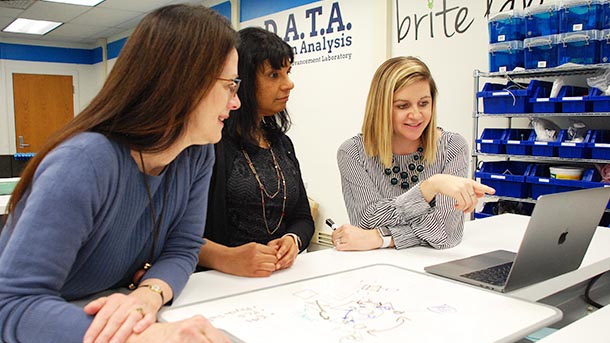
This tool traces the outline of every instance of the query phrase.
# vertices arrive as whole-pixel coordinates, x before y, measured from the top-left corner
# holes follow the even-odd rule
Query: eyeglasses
[[[216,78],[219,80],[225,81],[232,82],[232,83],[228,85],[228,87],[232,95],[235,95],[237,92],[239,88],[240,84],[242,80],[238,78],[230,79],[220,78]]]

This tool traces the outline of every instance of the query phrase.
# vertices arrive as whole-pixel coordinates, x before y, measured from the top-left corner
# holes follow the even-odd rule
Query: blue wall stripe
[[[127,40],[127,37],[126,37],[110,43],[108,43],[107,48],[107,57],[108,59],[112,59],[118,57],[119,54],[125,44]]]
[[[102,48],[98,47],[93,49],[65,48],[61,47],[54,47],[20,44],[0,43],[0,59],[42,62],[69,63],[74,64],[94,64],[102,62]],[[121,39],[108,43],[107,49],[108,59],[117,58],[127,39],[126,37]],[[231,3],[228,1],[210,7],[229,19],[231,19]]]
[[[242,0],[240,4],[240,21],[243,22],[270,14],[301,6],[307,4],[320,1],[321,0],[284,0],[280,1],[258,0]]]
[[[230,20],[231,20],[231,5],[230,1],[225,1],[227,2],[220,3],[216,5],[209,7],[214,10],[215,10]]]
[[[94,49],[63,48],[59,47],[38,46],[18,44],[0,43],[0,59],[45,62],[67,63],[80,64],[94,64]]]

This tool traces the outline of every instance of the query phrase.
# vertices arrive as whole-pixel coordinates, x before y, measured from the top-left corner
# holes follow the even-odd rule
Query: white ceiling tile
[[[5,17],[0,17],[0,31],[5,28],[12,22],[15,20],[13,18]]]
[[[60,26],[46,35],[51,38],[56,35],[60,36],[85,38],[91,36],[97,32],[102,31],[108,29],[107,27],[96,26],[90,25],[84,25],[69,23],[67,23]]]
[[[67,42],[82,46],[84,42],[91,46],[92,41],[131,31],[147,13],[159,7],[175,3],[187,2],[204,3],[216,0],[192,0],[106,0],[95,7],[91,7],[38,1],[34,1],[26,10],[0,6],[0,29],[4,28],[17,17],[65,22],[64,24],[47,35],[41,36],[0,33],[0,38],[10,40],[37,41],[51,45],[55,42]]]
[[[134,17],[142,14],[142,12],[130,11],[117,10],[105,8],[98,8],[96,7],[71,21],[76,24],[101,26],[110,27],[123,23],[129,20]]]
[[[84,13],[92,9],[90,8],[92,7],[56,3],[41,1],[37,1],[20,15],[20,17],[32,19],[37,19],[61,22],[67,22]]]
[[[111,37],[119,34],[125,31],[123,30],[125,29],[117,28],[108,28],[108,29],[101,31],[95,33],[88,37],[86,38],[89,40],[97,40],[101,38],[103,38],[107,39]]]
[[[173,0],[158,0],[136,1],[114,0],[106,0],[100,4],[96,7],[104,8],[108,8],[133,11],[148,12],[168,4],[176,2]]]
[[[131,19],[123,23],[117,25],[115,26],[124,30],[127,29],[131,29],[136,27],[140,21],[144,18],[146,14],[141,14],[141,15]]]
[[[23,11],[22,9],[6,8],[0,8],[0,16],[12,17],[16,17]]]

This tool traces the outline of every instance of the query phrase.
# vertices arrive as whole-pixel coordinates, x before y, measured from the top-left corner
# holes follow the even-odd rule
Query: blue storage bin
[[[521,198],[525,198],[529,196],[528,186],[525,182],[525,175],[529,173],[530,164],[524,162],[510,161],[499,161],[495,162],[483,162],[480,171],[475,172],[475,177],[480,179],[480,182],[493,188],[497,191],[494,195]]]
[[[591,158],[596,159],[601,159],[610,160],[610,130],[593,130],[588,145],[591,150]]]
[[[530,186],[531,198],[536,199],[542,195],[575,190],[580,189],[574,185],[565,185],[557,184],[557,179],[551,178],[549,168],[552,165],[540,164],[534,164],[530,169],[529,173],[526,177],[526,181]]]
[[[559,33],[559,16],[557,4],[552,3],[535,6],[531,6],[527,8],[524,16],[525,28],[525,38],[550,35]]]
[[[555,100],[554,98],[550,98],[550,94],[552,89],[552,83],[547,82],[542,85],[534,90],[532,96],[529,100],[531,104],[531,108],[533,113],[556,113],[561,112],[561,108],[560,103]]]
[[[601,30],[610,29],[610,1],[607,1],[607,0],[602,2],[602,8],[601,29],[603,29]]]
[[[556,145],[552,144],[554,142],[539,141],[535,141],[535,140],[531,143],[532,145],[532,155],[537,156],[543,156],[552,157],[557,156],[557,149]]]
[[[552,87],[552,83],[537,80],[533,80],[526,84],[511,82],[505,84],[486,83],[481,91],[476,93],[478,98],[483,98],[483,104],[484,112],[490,114],[515,113],[529,113],[532,109],[532,103],[529,101],[536,89],[541,87],[548,88]]]
[[[474,217],[475,219],[479,219],[489,217],[494,215],[497,214],[497,209],[498,203],[496,202],[487,202],[489,203],[485,203],[481,212],[476,212],[474,213]]]
[[[589,30],[585,31],[574,32],[566,33],[559,34],[558,51],[558,64],[561,65],[566,63],[587,64],[595,64],[599,63],[600,45],[598,30]]]
[[[524,40],[524,30],[523,15],[519,11],[511,10],[494,14],[489,17],[488,25],[489,33],[489,42],[493,43],[517,40]]]
[[[589,100],[588,95],[589,90],[585,87],[581,87],[566,85],[561,88],[559,92],[557,97],[557,101],[561,104],[561,112],[566,113],[588,112],[592,112],[592,105]]]
[[[592,112],[610,112],[610,96],[604,95],[600,89],[592,87],[590,90],[588,98],[592,106]]]
[[[506,154],[519,155],[531,155],[531,143],[535,140],[536,136],[533,129],[508,129],[505,139],[504,144],[505,144]]]
[[[524,67],[523,42],[521,41],[510,41],[506,42],[502,42],[490,44],[489,49],[489,68],[490,72],[502,72],[511,71],[518,67]]]
[[[581,142],[572,142],[568,140],[568,133],[566,129],[562,129],[559,133],[557,142],[552,143],[557,146],[557,156],[565,158],[591,158],[591,150],[588,144],[590,142],[591,130],[588,131],[583,141]]]
[[[528,38],[525,39],[523,44],[524,58],[524,64],[526,69],[549,68],[558,66],[558,50],[557,46],[558,42],[558,35],[547,35],[549,36],[544,36]]]
[[[600,51],[600,57],[599,59],[600,63],[609,63],[610,61],[610,29],[605,29],[600,31],[599,37]]]
[[[560,5],[559,10],[559,27],[561,33],[589,30],[597,30],[601,29],[603,8],[600,0],[563,0]]]
[[[507,132],[507,129],[487,128],[482,131],[480,138],[475,140],[478,147],[478,152],[497,154],[505,154],[505,147],[503,143],[505,136]]]
[[[482,212],[474,212],[474,219],[479,219],[489,217],[495,215],[506,213],[513,213],[525,215],[531,215],[532,212],[535,205],[534,203],[513,201],[509,200],[501,200],[497,202],[489,202],[485,203],[481,211]]]

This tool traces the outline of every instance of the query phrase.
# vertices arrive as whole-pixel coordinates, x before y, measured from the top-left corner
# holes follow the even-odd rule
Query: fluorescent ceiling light
[[[54,29],[62,24],[61,22],[56,22],[40,20],[35,20],[20,18],[18,18],[2,31],[6,32],[19,33],[43,35]]]
[[[105,0],[44,0],[42,1],[61,3],[72,4],[76,5],[91,6],[95,6]]]

